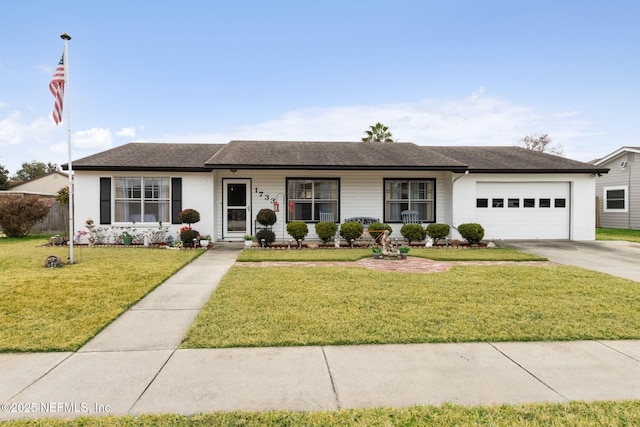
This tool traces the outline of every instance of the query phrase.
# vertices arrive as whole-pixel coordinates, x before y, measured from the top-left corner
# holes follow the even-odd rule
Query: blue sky
[[[57,128],[50,116],[54,101],[47,86],[64,47],[59,35],[65,31],[73,38],[69,43],[70,102],[73,160],[133,141],[223,143],[236,139],[359,141],[367,127],[379,121],[389,126],[396,140],[426,145],[517,145],[524,135],[548,133],[569,158],[585,161],[604,156],[625,145],[640,146],[640,1],[498,1],[356,0],[292,1],[99,1],[0,1],[0,137],[0,162],[14,175],[22,163],[34,160],[61,164],[67,161],[67,115]]]

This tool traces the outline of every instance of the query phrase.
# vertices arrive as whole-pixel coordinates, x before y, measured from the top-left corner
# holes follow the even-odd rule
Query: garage
[[[569,182],[476,182],[476,221],[484,227],[486,239],[570,239],[571,197],[571,186]]]

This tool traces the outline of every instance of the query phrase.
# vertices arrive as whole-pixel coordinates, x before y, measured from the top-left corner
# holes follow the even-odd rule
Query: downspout
[[[626,195],[627,199],[627,203],[628,223],[628,229],[632,229],[631,210],[631,199],[632,201],[631,194],[631,164],[627,162],[628,170],[628,183]]]
[[[452,196],[454,195],[454,191],[455,183],[460,179],[468,175],[469,174],[469,170],[465,170],[464,174],[460,176],[456,177],[452,180]],[[452,222],[451,227],[457,231],[457,227],[454,225],[453,216],[454,218],[454,213],[452,210]],[[454,200],[455,202],[455,197],[452,201],[452,207],[454,207],[453,204]]]

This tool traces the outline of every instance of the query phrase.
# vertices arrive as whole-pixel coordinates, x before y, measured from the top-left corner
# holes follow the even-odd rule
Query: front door
[[[251,210],[251,204],[249,195],[250,185],[250,180],[246,179],[224,180],[224,195],[223,199],[224,219],[224,239],[242,240],[245,234],[251,234],[251,225],[250,220]]]

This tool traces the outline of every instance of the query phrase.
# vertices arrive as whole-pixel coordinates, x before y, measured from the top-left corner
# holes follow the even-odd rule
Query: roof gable
[[[594,161],[594,165],[599,166],[603,165],[616,158],[617,157],[627,153],[640,153],[640,147],[634,147],[624,146],[619,149],[615,151],[600,159]]]

